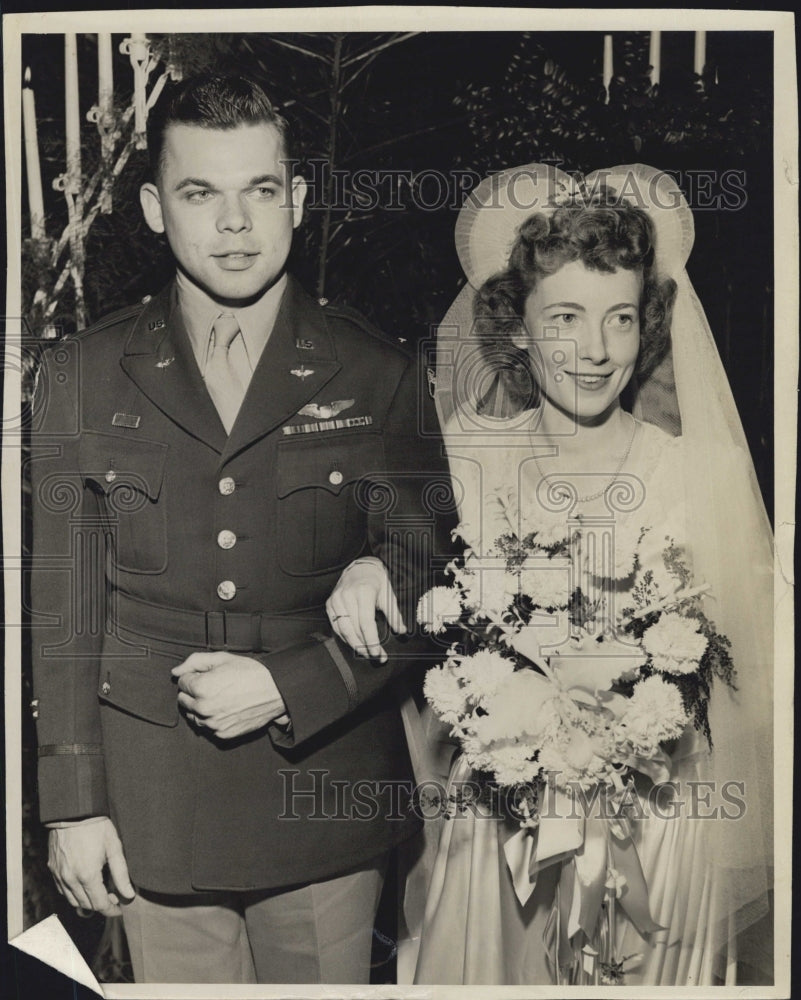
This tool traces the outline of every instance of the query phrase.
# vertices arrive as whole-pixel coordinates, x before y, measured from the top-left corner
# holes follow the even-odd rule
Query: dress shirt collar
[[[194,354],[201,372],[205,371],[212,327],[217,317],[222,313],[232,313],[238,321],[245,350],[251,371],[255,369],[273,329],[287,281],[286,273],[256,301],[250,305],[234,309],[223,308],[179,270],[177,274],[176,283],[178,303]]]

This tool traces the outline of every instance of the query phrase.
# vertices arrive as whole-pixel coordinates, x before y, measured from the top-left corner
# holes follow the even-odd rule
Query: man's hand
[[[114,826],[107,817],[95,817],[80,823],[60,826],[50,829],[48,866],[54,877],[58,889],[74,908],[99,912],[105,916],[115,916],[121,913],[119,902],[121,896],[130,901],[136,894],[130,880],[121,842]],[[103,881],[103,869],[107,863],[115,892],[108,891]]]
[[[394,592],[384,565],[378,558],[366,557],[353,563],[344,570],[326,604],[326,609],[333,631],[358,654],[378,658],[383,664],[387,659],[387,654],[380,644],[375,614],[378,609],[384,614],[391,629],[397,633],[406,633],[406,627],[402,619]]]
[[[218,738],[231,739],[260,729],[274,721],[281,725],[289,724],[286,707],[269,670],[258,660],[224,651],[194,653],[172,670],[172,675],[178,679],[178,701],[190,720],[200,728],[207,729]]]

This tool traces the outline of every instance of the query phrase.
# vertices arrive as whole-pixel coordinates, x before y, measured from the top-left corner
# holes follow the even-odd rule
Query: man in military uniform
[[[376,556],[385,563],[410,625],[416,600],[430,584],[432,560],[450,526],[450,512],[426,501],[448,480],[438,441],[418,435],[422,407],[430,405],[411,358],[356,315],[311,300],[284,270],[294,231],[301,221],[306,183],[292,172],[286,124],[257,85],[238,77],[207,76],[187,81],[161,96],[147,128],[153,180],[140,193],[150,229],[165,234],[177,263],[176,280],[151,300],[114,315],[46,352],[39,380],[32,464],[35,564],[32,584],[41,817],[51,828],[50,867],[62,892],[77,908],[123,914],[136,980],[155,982],[367,982],[372,928],[388,851],[419,827],[409,805],[411,770],[392,681],[424,649],[421,637],[388,635],[381,659],[356,656],[330,632],[324,604],[345,566],[369,580]]]

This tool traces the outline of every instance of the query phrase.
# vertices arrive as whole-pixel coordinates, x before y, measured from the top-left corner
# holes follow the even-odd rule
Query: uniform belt
[[[158,605],[117,592],[112,601],[112,621],[120,628],[140,637],[167,643],[211,649],[221,649],[244,652],[262,652],[283,647],[310,637],[322,629],[325,634],[329,631],[324,609],[317,613],[305,611],[294,615],[276,615],[225,611],[201,612]],[[314,637],[322,640],[323,636],[318,634]]]

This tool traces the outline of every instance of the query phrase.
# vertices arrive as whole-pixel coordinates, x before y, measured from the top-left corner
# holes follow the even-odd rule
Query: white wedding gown
[[[411,930],[422,925],[414,983],[423,984],[547,985],[555,980],[546,958],[548,946],[554,949],[552,911],[563,862],[541,866],[533,893],[524,906],[517,899],[502,845],[518,829],[514,821],[498,819],[480,806],[428,824],[427,837],[439,837],[426,895],[422,896],[420,872],[408,882],[406,909]],[[720,939],[716,913],[710,912],[710,890],[703,821],[651,817],[634,821],[633,835],[647,884],[652,918],[664,929],[641,936],[619,907],[616,912],[616,956],[625,959],[625,984],[702,986],[722,981],[727,969],[713,968],[711,941]],[[466,539],[480,557],[483,543],[510,529],[508,511],[519,512],[518,532],[533,531],[542,508],[532,499],[542,477],[530,450],[531,436],[521,432],[519,417],[514,424],[499,419],[489,447],[486,432],[473,438],[468,432],[450,438],[449,455]],[[665,573],[662,553],[669,539],[680,545],[685,537],[682,441],[647,423],[639,423],[630,452],[616,483],[619,510],[614,511],[616,550],[626,550],[646,527],[639,548],[639,574],[650,568],[657,576]],[[689,725],[672,756],[671,779],[682,782],[681,798],[686,800],[685,780],[697,777],[697,765],[709,751],[704,737]],[[623,608],[636,578],[634,572],[613,584],[616,611]],[[584,519],[610,517],[603,495],[578,507]],[[458,754],[449,773],[449,786],[470,779],[470,769]],[[591,495],[612,478],[609,474],[576,483],[576,493]]]

